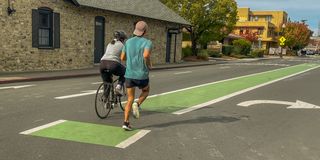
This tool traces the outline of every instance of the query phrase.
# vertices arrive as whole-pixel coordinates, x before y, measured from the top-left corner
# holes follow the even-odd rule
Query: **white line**
[[[64,122],[66,122],[66,120],[59,120],[51,123],[49,123],[45,125],[34,128],[23,132],[20,132],[20,134],[22,134],[27,135],[37,131],[42,130],[46,128],[48,128],[52,126],[54,126],[60,124]]]
[[[304,73],[309,71],[320,67],[320,66],[316,66],[316,67],[308,69],[309,70],[302,71],[285,77],[281,78],[265,83],[252,87],[236,92],[219,98],[215,99],[211,101],[207,102],[194,106],[181,110],[172,113],[178,115],[179,115],[193,111],[213,104],[230,98],[247,92],[264,86],[280,81],[297,75]]]
[[[90,84],[93,84],[91,85],[101,84],[103,82],[94,82]]]
[[[247,75],[233,78],[227,79],[226,80],[222,80],[214,82],[207,83],[199,85],[186,88],[176,90],[162,93],[158,94],[156,94],[148,96],[148,98],[152,98],[155,97],[169,94],[178,92],[187,90],[196,88],[201,87],[218,83],[234,80],[243,78],[257,75],[267,73],[272,72],[289,68],[294,67],[296,66],[291,66],[289,67],[281,68],[273,70],[257,73]],[[55,97],[55,99],[65,99],[77,97],[89,95],[94,94],[96,93],[83,93],[81,94],[77,94],[66,96],[59,97]]]
[[[119,148],[123,148],[123,149],[134,143],[143,137],[151,131],[149,130],[142,130],[140,131],[134,135],[122,142],[115,146],[115,147]]]
[[[175,75],[184,74],[192,73],[192,71],[186,71],[184,72],[180,72],[174,73]]]
[[[64,99],[79,97],[89,95],[96,94],[96,91],[92,91],[94,92],[89,92],[77,94],[70,95],[58,97],[53,98],[56,99],[61,99],[59,100]]]
[[[4,87],[0,87],[0,90],[7,89],[17,89],[30,87],[35,86],[37,85],[23,85],[21,86],[12,86]]]
[[[235,80],[243,78],[257,75],[267,73],[276,71],[281,70],[288,68],[295,67],[293,66],[289,67],[281,68],[277,69],[268,71],[257,73],[247,75],[233,78],[217,81],[203,84],[195,86],[185,88],[172,91],[168,92],[166,92],[162,93],[149,96],[147,97],[149,98],[165,95],[178,92],[187,90],[201,87],[210,85],[219,83],[228,81]]]

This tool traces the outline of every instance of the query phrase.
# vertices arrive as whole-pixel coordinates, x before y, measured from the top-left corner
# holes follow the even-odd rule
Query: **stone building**
[[[154,64],[169,63],[173,63],[181,59],[182,34],[180,32],[182,27],[190,24],[188,22],[157,0],[18,0],[0,0],[0,59],[0,71],[25,71],[58,70],[87,68],[99,63],[100,59],[104,53],[105,47],[112,39],[115,30],[123,30],[130,34],[133,32],[135,21],[143,20],[148,23],[149,29],[146,37],[153,41],[152,60]]]

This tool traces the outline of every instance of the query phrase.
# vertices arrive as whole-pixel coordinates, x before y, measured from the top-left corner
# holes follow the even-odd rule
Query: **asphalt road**
[[[20,132],[62,119],[66,120],[111,126],[121,126],[123,117],[122,112],[116,111],[108,119],[102,120],[98,119],[94,111],[94,94],[90,95],[65,99],[54,99],[58,97],[90,92],[97,88],[101,77],[93,77],[47,81],[0,85],[0,160],[16,160],[20,159],[29,160],[43,159],[48,160],[66,159],[89,160],[121,159],[132,160],[166,160],[178,159],[189,160],[205,160],[209,159],[226,160],[320,160],[320,143],[319,136],[320,109],[287,109],[287,105],[271,104],[260,104],[247,107],[243,107],[236,105],[242,102],[252,100],[271,100],[295,102],[299,100],[320,106],[319,91],[320,67],[308,72],[264,86],[194,111],[181,115],[175,115],[170,113],[160,112],[143,111],[140,120],[131,120],[135,128],[152,131],[136,142],[124,149],[113,147],[62,140],[19,134]],[[151,89],[150,95],[162,93],[251,74],[263,72],[291,66],[303,63],[319,63],[319,59],[294,59],[292,60],[270,60],[266,61],[184,68],[155,71],[150,73]],[[5,88],[3,87],[32,85],[27,87],[18,89]],[[181,96],[177,101],[189,98]],[[108,138],[108,132],[104,135]]]

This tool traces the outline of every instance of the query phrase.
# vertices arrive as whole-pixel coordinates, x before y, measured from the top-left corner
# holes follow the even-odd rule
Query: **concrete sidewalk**
[[[12,83],[19,82],[38,81],[47,80],[52,80],[69,78],[84,77],[92,76],[96,76],[100,75],[99,70],[99,66],[93,66],[95,67],[84,69],[69,70],[55,71],[47,71],[25,72],[0,72],[0,84]],[[198,66],[211,65],[227,63],[232,63],[232,62],[236,63],[243,62],[258,61],[262,60],[273,59],[274,58],[262,58],[246,60],[247,59],[237,60],[231,60],[215,58],[213,59],[208,60],[210,61],[198,62],[184,62],[180,63],[170,64],[154,65],[153,70],[169,69],[174,68],[178,68],[191,67]]]

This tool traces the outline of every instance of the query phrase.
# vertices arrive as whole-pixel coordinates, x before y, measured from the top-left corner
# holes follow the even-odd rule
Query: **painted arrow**
[[[290,106],[286,108],[288,109],[320,109],[320,106],[319,106],[312,104],[297,100],[296,102],[281,101],[269,100],[253,100],[251,101],[246,101],[238,104],[238,106],[247,107],[258,104],[279,104],[288,105]]]

